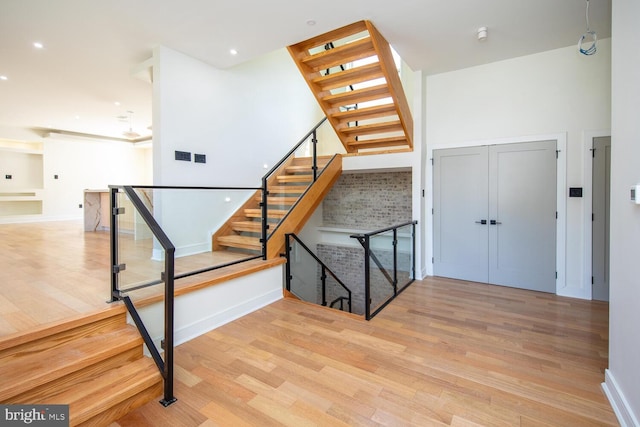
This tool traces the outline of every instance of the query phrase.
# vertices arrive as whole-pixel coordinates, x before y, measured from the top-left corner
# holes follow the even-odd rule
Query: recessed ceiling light
[[[81,119],[80,118],[79,114],[78,116],[77,114],[74,118],[77,120]]]
[[[7,79],[8,81],[8,77],[4,75],[0,75],[0,80],[6,81]]]
[[[114,103],[115,106],[119,106],[122,104],[120,102],[116,101]]]
[[[238,51],[235,49],[230,49],[230,51],[229,51],[231,55],[235,55],[234,56],[238,54]]]
[[[34,41],[33,46],[38,49],[43,49],[44,47],[42,43],[40,42],[35,42]]]
[[[306,21],[306,24],[310,26],[312,26],[316,25],[316,21],[312,19],[310,19]]]

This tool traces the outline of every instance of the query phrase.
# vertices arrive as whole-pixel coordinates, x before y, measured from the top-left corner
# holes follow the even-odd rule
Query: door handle
[[[502,224],[502,223],[496,220],[490,220],[490,224],[493,225],[498,225]]]
[[[483,219],[479,221],[475,221],[475,223],[485,225],[487,224],[487,220]]]

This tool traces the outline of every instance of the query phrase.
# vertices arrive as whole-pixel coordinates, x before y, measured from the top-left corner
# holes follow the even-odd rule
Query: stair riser
[[[137,346],[110,358],[105,359],[64,376],[40,385],[24,392],[7,400],[6,403],[41,404],[67,404],[70,402],[59,402],[51,397],[77,387],[84,382],[93,380],[103,373],[109,370],[128,363],[143,357],[142,346],[137,344]]]
[[[121,402],[114,406],[105,410],[97,415],[84,421],[80,421],[72,417],[71,424],[73,426],[87,427],[106,426],[117,420],[137,408],[153,400],[159,400],[163,393],[163,382],[158,382]]]
[[[8,401],[35,388],[41,387],[91,366],[98,364],[110,358],[117,357],[120,353],[127,352],[132,349],[140,348],[143,342],[140,336],[131,332],[129,327],[125,336],[106,336],[98,341],[90,344],[103,346],[96,348],[95,352],[87,352],[86,348],[81,351],[68,354],[57,352],[53,354],[43,354],[44,359],[53,355],[54,359],[37,360],[27,357],[26,362],[18,365],[25,375],[7,381],[8,385],[0,390],[0,401]],[[119,342],[114,342],[115,338]]]
[[[121,327],[126,323],[126,315],[123,311],[99,320],[94,322],[84,324],[65,330],[29,340],[16,345],[7,344],[9,347],[0,350],[0,363],[6,363],[16,357],[20,357],[28,354],[41,352],[51,348],[57,347],[65,343],[84,336],[93,336],[104,332],[113,331]]]

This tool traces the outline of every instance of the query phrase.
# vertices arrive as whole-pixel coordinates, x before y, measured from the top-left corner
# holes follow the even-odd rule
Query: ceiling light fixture
[[[4,75],[0,75],[0,80],[6,81],[7,79],[8,81],[8,77]]]
[[[235,49],[230,49],[230,51],[229,51],[231,55],[235,55],[234,56],[238,54],[238,51]]]
[[[488,36],[488,31],[487,27],[480,27],[477,31],[477,37],[480,42],[481,42],[486,40]]]
[[[40,42],[34,42],[33,45],[36,49],[43,49],[44,47],[44,45]]]
[[[310,19],[306,21],[306,24],[310,26],[312,26],[316,25],[316,21],[312,19]]]

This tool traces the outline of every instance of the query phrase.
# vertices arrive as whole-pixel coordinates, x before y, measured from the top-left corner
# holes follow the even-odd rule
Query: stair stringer
[[[267,259],[279,257],[284,250],[285,244],[285,235],[288,233],[299,233],[303,227],[342,173],[342,155],[336,154],[329,164],[325,167],[320,175],[280,224],[278,228],[273,232],[269,238],[267,248]]]

